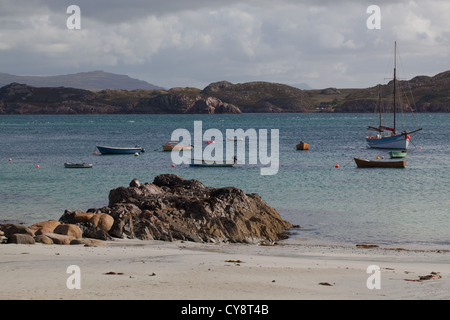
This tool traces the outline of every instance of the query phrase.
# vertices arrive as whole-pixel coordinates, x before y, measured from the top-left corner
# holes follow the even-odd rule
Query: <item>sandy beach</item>
[[[28,245],[0,244],[0,299],[53,299],[126,300],[130,299],[189,300],[293,300],[316,299],[450,299],[450,253],[442,250],[395,250],[387,248],[375,248],[367,249],[345,246],[306,245],[287,242],[272,246],[233,244],[204,244],[178,241],[172,242],[128,240],[107,241],[107,246],[87,247],[80,245]],[[368,266],[378,266],[378,272],[374,269],[368,274]],[[78,271],[67,270],[72,265],[79,266]]]

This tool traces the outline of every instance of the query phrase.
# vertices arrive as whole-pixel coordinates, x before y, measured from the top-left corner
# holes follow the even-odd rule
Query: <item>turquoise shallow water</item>
[[[413,136],[413,144],[407,158],[407,169],[357,169],[352,159],[356,156],[373,159],[377,156],[387,156],[387,151],[367,149],[365,142],[366,128],[374,117],[366,114],[244,114],[240,115],[40,115],[0,116],[0,220],[22,221],[28,223],[46,219],[59,219],[65,209],[86,209],[107,205],[109,189],[125,186],[135,177],[142,182],[152,182],[155,176],[162,173],[173,173],[188,179],[197,179],[210,186],[236,186],[248,193],[255,192],[280,212],[285,219],[304,228],[294,234],[294,239],[317,239],[322,241],[352,243],[368,242],[389,245],[418,245],[450,247],[450,205],[449,188],[450,166],[448,132],[450,114],[417,114],[423,131]],[[192,168],[185,164],[171,167],[172,161],[169,153],[162,152],[161,145],[169,140],[174,129],[183,128],[193,132],[195,121],[202,121],[203,129],[217,128],[225,135],[226,129],[269,129],[279,129],[279,170],[276,175],[260,176],[261,165],[240,164],[234,168]],[[133,146],[137,144],[143,146],[147,151],[139,157],[131,155],[99,156],[93,154],[96,145]],[[94,169],[65,169],[63,162],[93,162]],[[295,146],[301,139],[312,145],[309,151],[296,151]]]

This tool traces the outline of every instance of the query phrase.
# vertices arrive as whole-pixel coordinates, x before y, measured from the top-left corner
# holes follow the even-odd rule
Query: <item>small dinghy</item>
[[[309,150],[309,146],[310,147],[308,143],[301,141],[300,143],[296,145],[296,149],[299,150]]]
[[[358,168],[405,168],[406,166],[406,160],[394,161],[379,161],[369,160],[361,158],[354,158]]]
[[[407,154],[407,152],[405,151],[390,151],[389,153],[391,158],[405,158]]]
[[[65,168],[92,168],[93,166],[92,164],[86,163],[75,163],[68,162],[64,163]]]
[[[95,147],[100,151],[101,154],[135,154],[136,152],[140,153],[145,151],[142,147],[138,146],[132,147],[124,147],[126,148],[118,147],[98,146]]]

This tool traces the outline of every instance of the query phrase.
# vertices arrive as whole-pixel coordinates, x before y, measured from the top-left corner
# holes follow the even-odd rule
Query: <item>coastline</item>
[[[0,244],[0,263],[3,269],[0,275],[2,286],[0,299],[86,300],[241,300],[325,300],[446,299],[450,299],[450,271],[447,266],[450,260],[450,252],[445,250],[423,250],[384,248],[360,248],[353,246],[291,243],[284,240],[273,246],[238,244],[209,244],[180,241],[168,242],[158,241],[122,240],[107,241],[107,246],[89,247],[78,245],[28,245]],[[67,273],[67,268],[72,265],[80,266],[80,289],[69,289],[67,283],[71,273]],[[379,289],[368,289],[367,282],[372,273],[368,273],[368,266],[379,266]]]

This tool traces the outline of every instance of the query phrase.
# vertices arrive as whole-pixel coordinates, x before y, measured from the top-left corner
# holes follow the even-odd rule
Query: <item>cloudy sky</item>
[[[386,82],[393,65],[394,40],[398,42],[400,77],[409,79],[417,75],[433,75],[450,69],[450,0],[400,0],[396,1],[378,0],[277,0],[220,1],[212,0],[129,0],[30,0],[26,1],[0,0],[0,72],[21,75],[54,75],[99,70],[127,75],[164,87],[188,86],[202,88],[210,83],[223,80],[238,83],[258,80],[291,84],[307,83],[312,88],[336,87],[340,88],[367,87]],[[81,10],[81,30],[67,29],[67,20],[71,15],[66,12],[69,5],[77,5]],[[366,9],[371,5],[378,5],[381,11],[381,29],[368,29],[367,21],[371,16]]]

